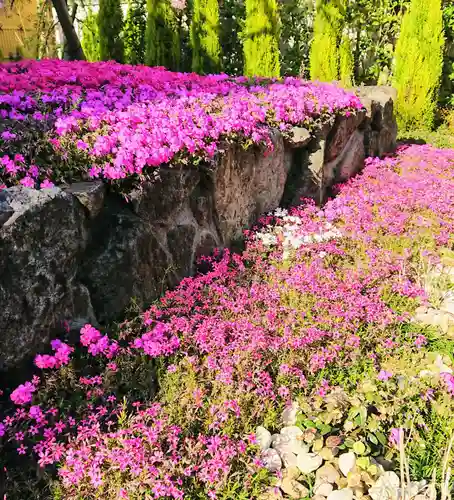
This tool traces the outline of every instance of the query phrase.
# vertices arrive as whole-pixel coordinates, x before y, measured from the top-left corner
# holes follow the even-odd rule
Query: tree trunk
[[[85,56],[68,10],[67,5],[65,0],[51,0],[57,14],[58,19],[63,31],[66,40],[68,57],[71,60],[85,60]]]

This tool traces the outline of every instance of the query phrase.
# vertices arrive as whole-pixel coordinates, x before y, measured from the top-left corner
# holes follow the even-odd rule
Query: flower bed
[[[140,317],[127,321],[108,336],[87,325],[81,330],[80,345],[75,351],[62,341],[52,342],[53,353],[37,357],[36,364],[44,372],[16,389],[10,397],[19,407],[0,426],[5,453],[33,454],[41,467],[57,465],[59,482],[52,486],[56,498],[218,498],[230,499],[255,498],[285,470],[278,485],[293,499],[315,496],[314,471],[323,463],[333,465],[339,477],[331,485],[331,490],[379,488],[383,460],[398,470],[400,435],[408,436],[409,472],[412,480],[431,479],[433,471],[440,473],[446,437],[452,432],[453,391],[452,360],[454,341],[435,328],[410,321],[417,306],[430,300],[423,288],[422,273],[436,264],[453,262],[454,208],[454,151],[415,146],[400,150],[396,158],[369,161],[363,174],[341,187],[339,196],[320,209],[311,204],[266,216],[259,227],[248,233],[248,247],[242,255],[225,252],[210,262],[211,272],[186,280]],[[284,450],[266,431],[279,432],[284,424],[300,440]],[[291,496],[283,482],[298,479],[300,497]],[[337,470],[344,471],[347,451],[356,461],[343,477]],[[155,375],[160,385],[157,394],[152,393]],[[12,468],[9,481],[18,481]]]
[[[264,143],[271,147],[270,126],[286,132],[290,125],[300,124],[310,128],[314,123],[336,114],[349,114],[362,107],[358,97],[332,85],[311,83],[292,78],[281,81],[249,81],[243,77],[234,79],[224,75],[201,76],[194,74],[173,73],[161,68],[133,67],[110,63],[69,62],[49,60],[6,64],[0,66],[0,181],[9,186],[18,183],[31,187],[49,187],[53,184],[84,179],[101,178],[111,181],[128,178],[135,179],[157,175],[156,167],[165,164],[195,162],[212,158],[222,140],[240,140],[246,145]]]

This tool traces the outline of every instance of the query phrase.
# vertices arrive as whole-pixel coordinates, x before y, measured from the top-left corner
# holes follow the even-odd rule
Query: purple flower
[[[385,370],[382,370],[378,373],[377,378],[378,380],[382,381],[386,381],[390,379],[393,375],[392,373]]]

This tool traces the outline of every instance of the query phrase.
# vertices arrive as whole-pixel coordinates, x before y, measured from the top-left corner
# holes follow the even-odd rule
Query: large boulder
[[[0,277],[0,369],[14,364],[16,360],[36,352],[47,342],[55,330],[62,327],[65,320],[74,317],[83,318],[87,321],[93,319],[89,298],[75,281],[78,261],[85,250],[87,239],[84,209],[77,199],[58,188],[38,191],[21,187],[15,187],[0,191]]]
[[[227,244],[236,239],[242,237],[242,231],[255,221],[261,214],[277,207],[280,203],[285,187],[288,171],[288,166],[285,161],[284,148],[284,142],[281,134],[275,132],[272,136],[273,150],[269,151],[264,148],[255,147],[244,150],[239,144],[230,144],[225,148],[225,153],[219,156],[218,161],[212,172],[212,192],[215,221],[223,244]]]

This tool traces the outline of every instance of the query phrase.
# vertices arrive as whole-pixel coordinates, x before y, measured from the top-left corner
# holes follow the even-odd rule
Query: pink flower
[[[26,382],[25,384],[21,384],[11,393],[10,398],[16,405],[23,405],[31,402],[33,392],[35,392],[36,388],[31,382]]]
[[[402,436],[403,438],[403,429],[399,428],[392,428],[389,435],[389,442],[390,446],[394,446],[395,447],[399,446],[400,440]]]
[[[35,186],[35,182],[32,177],[26,176],[20,180],[20,184],[28,188],[34,188]]]
[[[417,335],[419,336],[415,339],[415,343],[416,347],[420,348],[427,344],[427,338],[423,335]]]
[[[382,381],[386,381],[390,379],[393,375],[392,373],[385,370],[382,370],[378,373],[377,378],[378,380]]]

